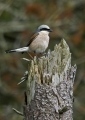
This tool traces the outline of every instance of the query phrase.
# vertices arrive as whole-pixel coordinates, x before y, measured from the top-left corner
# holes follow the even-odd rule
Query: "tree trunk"
[[[28,68],[29,68],[28,72],[29,70],[27,85],[27,101],[28,103],[24,105],[23,109],[24,115],[24,119],[27,120],[72,120],[73,118],[72,113],[73,115],[73,87],[76,71],[76,65],[72,66],[71,65],[71,54],[69,50],[69,48],[65,41],[66,40],[62,40],[60,44],[55,46],[54,49],[54,51],[50,52],[49,50],[48,55],[47,57],[43,56],[42,58],[36,59],[36,57],[30,62]]]

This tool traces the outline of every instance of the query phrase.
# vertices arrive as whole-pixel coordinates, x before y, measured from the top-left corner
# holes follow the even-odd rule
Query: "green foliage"
[[[3,11],[0,17],[0,22],[2,22],[5,21],[3,22],[11,21],[13,17],[14,16],[10,13],[6,11]]]

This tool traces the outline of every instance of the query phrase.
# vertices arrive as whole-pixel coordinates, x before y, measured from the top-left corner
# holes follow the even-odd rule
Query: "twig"
[[[29,59],[25,58],[20,58],[26,61],[31,61]]]
[[[19,85],[26,80],[24,79],[17,84],[18,85]]]
[[[24,75],[21,79],[21,81],[16,85],[19,85],[26,80],[27,80],[28,76],[28,72],[27,70],[24,74]]]
[[[12,108],[14,111],[15,112],[19,115],[23,116],[23,113],[22,113],[16,109],[14,108]]]

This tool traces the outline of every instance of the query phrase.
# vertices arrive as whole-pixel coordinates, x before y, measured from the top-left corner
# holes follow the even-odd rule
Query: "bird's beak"
[[[54,31],[50,29],[49,32],[50,32]]]

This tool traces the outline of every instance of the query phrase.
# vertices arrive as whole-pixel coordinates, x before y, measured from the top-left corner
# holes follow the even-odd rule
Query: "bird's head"
[[[40,25],[37,30],[37,32],[45,31],[49,33],[49,32],[53,32],[52,31],[49,26],[45,25]]]

